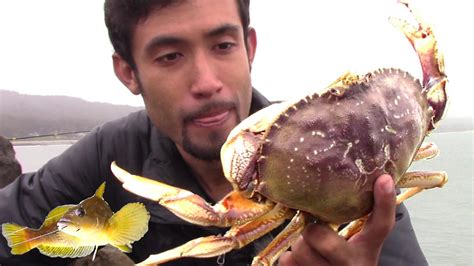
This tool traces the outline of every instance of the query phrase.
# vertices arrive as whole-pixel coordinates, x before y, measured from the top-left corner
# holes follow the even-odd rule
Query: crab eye
[[[80,207],[82,208],[79,208],[75,210],[75,214],[80,217],[83,217],[85,215],[85,211],[84,208]]]
[[[331,88],[330,91],[330,93],[336,96],[339,96],[340,95],[340,91],[339,90],[335,88]]]

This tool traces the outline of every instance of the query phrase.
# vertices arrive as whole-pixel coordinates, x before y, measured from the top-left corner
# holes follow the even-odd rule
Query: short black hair
[[[160,9],[173,4],[179,4],[182,0],[105,0],[104,9],[105,23],[107,27],[110,40],[115,51],[117,53],[135,70],[136,66],[132,54],[131,42],[133,35],[133,31],[135,27],[141,19],[146,19],[152,10]],[[239,13],[244,32],[244,39],[247,39],[249,25],[250,21],[249,10],[250,0],[236,0],[238,5]]]

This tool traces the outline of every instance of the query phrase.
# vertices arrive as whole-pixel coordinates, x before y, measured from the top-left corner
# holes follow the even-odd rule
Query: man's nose
[[[212,95],[219,92],[222,88],[223,84],[219,76],[219,70],[217,62],[213,60],[212,56],[203,53],[196,55],[194,62],[193,69],[191,72],[192,78],[191,92],[195,97],[202,98],[207,98],[212,97]]]

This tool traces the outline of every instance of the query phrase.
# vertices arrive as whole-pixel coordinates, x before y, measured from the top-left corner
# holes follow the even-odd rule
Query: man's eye
[[[157,61],[161,63],[170,63],[174,62],[179,59],[182,55],[182,54],[175,52],[176,53],[171,53],[161,56],[157,58]]]
[[[235,45],[233,43],[227,42],[223,42],[225,43],[221,43],[216,46],[216,47],[218,50],[222,50],[223,51],[228,50],[234,47]]]

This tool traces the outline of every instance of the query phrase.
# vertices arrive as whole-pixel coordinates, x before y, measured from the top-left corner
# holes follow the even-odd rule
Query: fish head
[[[89,237],[102,232],[107,229],[108,221],[113,214],[108,204],[101,198],[96,196],[92,196],[72,208],[62,216],[57,223],[58,230],[77,237]]]

